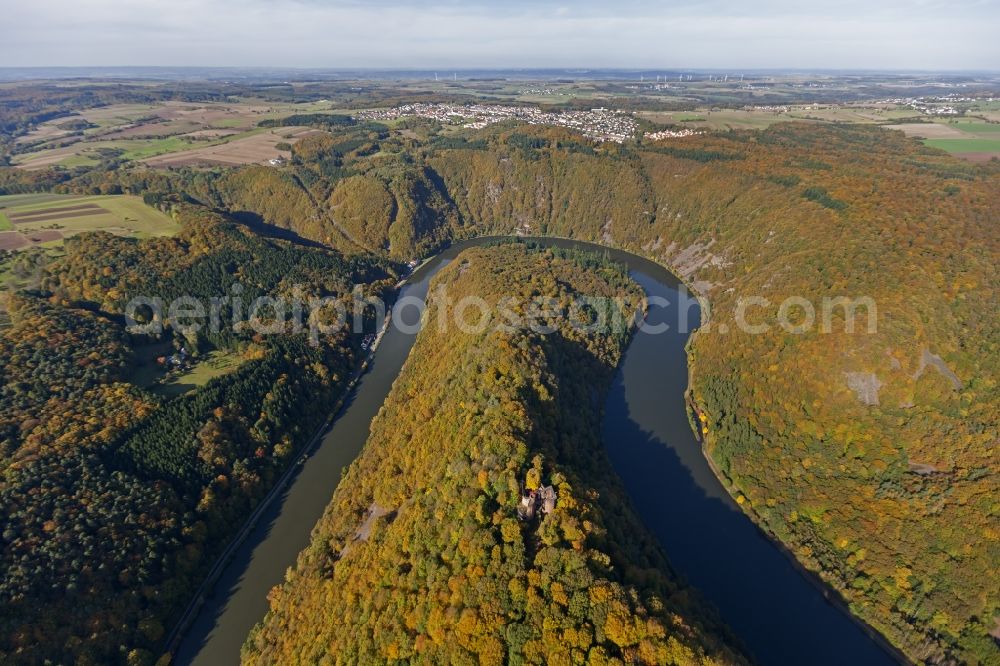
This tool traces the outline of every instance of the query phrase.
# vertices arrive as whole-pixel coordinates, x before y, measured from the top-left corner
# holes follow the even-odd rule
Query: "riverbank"
[[[275,490],[275,495],[221,568],[210,593],[202,595],[203,602],[192,616],[187,630],[179,636],[179,644],[174,653],[174,664],[239,664],[240,649],[250,630],[267,612],[269,591],[283,581],[287,569],[308,544],[311,531],[323,513],[343,473],[363,447],[372,421],[409,353],[415,335],[411,327],[391,326],[388,318],[363,367],[336,413],[332,412],[331,425],[311,447],[311,454],[300,464],[293,465],[283,490]],[[396,298],[424,298],[430,277],[447,259],[446,251],[408,274]]]
[[[193,597],[165,641],[163,652],[173,658],[190,626],[198,615],[219,578],[237,550],[241,547],[257,525],[261,517],[288,485],[297,472],[297,467],[303,464],[319,443],[323,435],[341,413],[348,397],[355,389],[359,380],[367,370],[391,322],[391,311],[387,311],[384,322],[331,411],[331,416],[318,427],[307,443],[293,453],[292,460],[270,490],[254,509],[224,550],[217,558],[196,591]],[[397,291],[406,281],[405,277],[397,286]]]
[[[848,600],[820,576],[818,572],[804,566],[791,550],[780,538],[766,527],[752,508],[735,501],[736,494],[741,492],[718,467],[711,455],[697,425],[697,419],[689,419],[695,438],[701,445],[701,451],[706,463],[720,483],[734,500],[734,504],[756,528],[760,534],[774,545],[806,580],[822,594],[827,601],[851,620],[888,654],[901,664],[916,665],[904,653],[886,639],[884,635],[863,619],[851,611]],[[690,413],[699,413],[695,399],[685,396],[691,408]],[[690,386],[693,379],[693,368],[689,365],[691,369],[688,382]]]

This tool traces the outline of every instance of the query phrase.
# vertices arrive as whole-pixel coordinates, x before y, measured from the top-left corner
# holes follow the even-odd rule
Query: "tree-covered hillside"
[[[308,295],[348,298],[355,282],[378,294],[395,279],[386,262],[368,257],[345,259],[332,251],[307,249],[258,237],[217,214],[182,205],[175,211],[184,228],[177,238],[140,241],[103,234],[87,234],[67,241],[66,255],[47,267],[39,288],[16,296],[10,306],[12,325],[0,331],[0,591],[0,661],[5,663],[148,664],[162,653],[164,639],[215,556],[325,418],[353,372],[359,340],[345,333],[323,336],[312,346],[305,333],[266,337],[234,325],[232,309],[224,310],[220,332],[183,333],[170,320],[160,335],[129,334],[121,318],[129,298],[139,295],[208,297],[231,293],[237,283],[245,299],[286,294],[296,284]],[[138,379],[137,370],[151,353],[181,355],[197,369],[209,352],[226,352],[236,369],[173,397]]]
[[[639,523],[609,465],[599,438],[599,405],[627,339],[626,323],[643,298],[619,265],[579,265],[571,255],[510,245],[468,250],[436,278],[431,292],[448,292],[429,301],[429,323],[445,317],[449,326],[427,325],[419,335],[411,357],[375,421],[363,452],[349,469],[287,582],[271,594],[271,612],[244,645],[244,663],[377,663],[401,660],[431,663],[637,663],[658,664],[735,663],[741,658],[723,643],[725,634],[671,572],[658,545]],[[527,307],[533,297],[551,297],[564,306],[578,295],[621,298],[621,324],[589,332],[571,327],[565,318],[550,320],[557,332],[459,330],[454,321],[456,302],[469,295],[495,305],[506,297]],[[549,486],[558,493],[551,511],[519,519],[521,494]]]
[[[994,167],[972,167],[879,128],[787,126],[762,131],[698,137],[595,156],[563,146],[553,136],[542,149],[445,150],[431,157],[459,211],[487,229],[567,235],[621,246],[670,266],[711,304],[712,325],[695,337],[691,347],[692,398],[703,419],[708,451],[745,509],[849,600],[852,609],[915,659],[997,664],[1000,651],[991,635],[1000,612],[996,441],[1000,426],[998,299],[1000,180]],[[843,309],[834,311],[829,334],[820,332],[824,297],[872,298],[878,330],[867,333],[867,312],[861,308],[854,333],[845,332]],[[779,305],[788,297],[803,298],[815,308],[817,325],[804,334],[791,334],[778,325]],[[771,324],[764,334],[743,333],[736,320],[741,298],[766,297],[770,305],[746,309],[748,324]],[[603,173],[600,187],[575,173]]]

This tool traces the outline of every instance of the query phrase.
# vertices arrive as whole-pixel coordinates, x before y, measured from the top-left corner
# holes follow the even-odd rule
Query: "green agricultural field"
[[[176,136],[154,139],[138,139],[98,140],[78,143],[71,146],[37,151],[15,156],[12,163],[29,169],[57,165],[68,167],[94,165],[100,160],[100,149],[114,149],[123,151],[121,156],[125,159],[137,160],[158,155],[209,145],[204,142],[191,142]]]
[[[119,140],[107,142],[94,142],[94,147],[104,147],[120,149],[124,151],[121,157],[131,160],[137,160],[167,153],[190,149],[197,146],[197,144],[176,136],[155,139],[139,139]]]
[[[76,195],[66,195],[43,193],[30,193],[26,194],[17,194],[0,196],[0,210],[17,206],[26,208],[38,204],[49,204],[55,201],[67,199],[76,198]]]
[[[971,121],[960,121],[956,122],[947,123],[948,126],[970,134],[983,135],[990,135],[1000,133],[1000,123],[991,123]]]
[[[68,167],[91,166],[98,164],[102,158],[100,150],[120,150],[120,157],[126,160],[139,161],[153,157],[225,144],[269,131],[265,128],[253,127],[243,131],[219,137],[209,141],[194,141],[180,135],[176,135],[153,138],[129,139],[91,140],[57,148],[43,149],[14,156],[12,163],[26,169],[36,169],[54,166]],[[215,124],[221,127],[238,127],[247,121],[237,120],[222,120]]]
[[[51,195],[9,195],[0,197],[0,229],[19,232],[34,245],[59,245],[64,237],[90,231],[101,230],[140,238],[147,237],[172,235],[180,229],[179,225],[165,213],[145,205],[141,198],[127,195],[83,196]]]
[[[964,138],[958,139],[928,139],[924,141],[925,145],[943,150],[952,153],[1000,153],[1000,139]]]
[[[785,122],[795,119],[786,114],[773,112],[726,109],[715,111],[704,109],[696,113],[686,112],[639,112],[638,115],[654,122],[684,124],[689,127],[697,129],[714,130],[743,129],[763,129],[777,122]]]
[[[20,194],[12,195],[0,196],[0,231],[7,231],[14,230],[14,226],[5,213],[6,210],[17,206],[18,209],[29,210],[33,205],[41,203],[42,204],[54,202],[63,199],[72,198],[71,195],[33,194]]]
[[[231,119],[225,119],[217,121],[213,123],[214,127],[231,129],[234,128],[240,128],[246,125],[244,120],[236,118]]]

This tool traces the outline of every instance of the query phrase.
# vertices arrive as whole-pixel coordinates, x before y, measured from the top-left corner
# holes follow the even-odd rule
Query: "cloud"
[[[586,1],[514,0],[502,3],[435,0],[361,2],[352,0],[33,0],[8,7],[0,28],[0,64],[14,66],[105,65],[190,65],[338,67],[658,67],[988,69],[1000,62],[1000,48],[993,34],[1000,12],[994,3],[980,0],[911,0],[816,2],[777,0],[751,3],[733,0],[654,2],[648,0]]]

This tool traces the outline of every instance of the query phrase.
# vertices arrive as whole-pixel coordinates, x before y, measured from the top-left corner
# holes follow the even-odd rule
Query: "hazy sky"
[[[1000,0],[737,0],[675,1],[630,0],[567,2],[516,0],[505,2],[439,0],[141,0],[0,0],[0,66],[123,65],[171,65],[432,68],[492,67],[804,68],[934,69],[1000,69]]]

